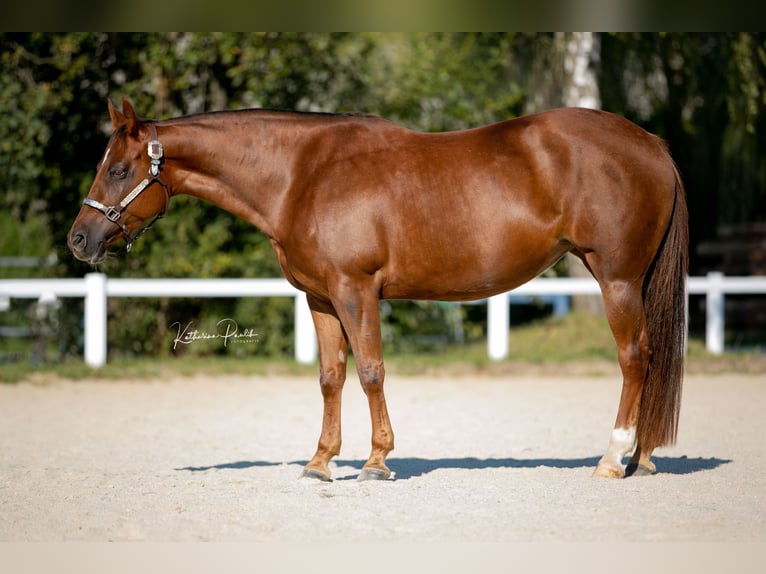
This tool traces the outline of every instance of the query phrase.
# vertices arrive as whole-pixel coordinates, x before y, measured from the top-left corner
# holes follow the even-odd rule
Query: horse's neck
[[[279,211],[289,184],[291,167],[302,146],[298,134],[281,126],[269,126],[254,116],[200,116],[186,121],[171,121],[158,124],[158,136],[165,149],[166,164],[163,169],[175,193],[182,193],[208,201],[254,224],[269,236],[275,237]]]

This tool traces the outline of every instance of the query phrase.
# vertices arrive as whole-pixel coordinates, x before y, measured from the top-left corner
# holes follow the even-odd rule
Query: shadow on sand
[[[504,468],[515,469],[544,467],[564,469],[570,469],[586,467],[595,468],[601,457],[593,457],[566,459],[558,458],[523,459],[507,458],[497,458],[481,459],[472,457],[427,459],[412,457],[398,458],[393,456],[387,460],[387,464],[395,474],[396,480],[405,480],[422,476],[439,469],[454,469],[475,470]],[[657,457],[653,458],[659,474],[685,475],[708,470],[712,470],[731,462],[731,460],[716,458],[689,458],[681,455],[680,457]],[[275,462],[265,461],[237,461],[205,466],[189,466],[175,469],[180,471],[201,472],[213,470],[239,470],[257,467],[270,467],[285,464],[304,466],[308,461]],[[340,467],[348,466],[360,471],[365,461],[339,459],[334,461]],[[339,477],[338,480],[348,480],[356,477]]]

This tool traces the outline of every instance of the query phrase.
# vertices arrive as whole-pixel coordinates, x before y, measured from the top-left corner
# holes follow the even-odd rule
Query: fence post
[[[101,367],[105,365],[107,354],[107,314],[106,275],[101,273],[87,273],[84,278],[86,291],[84,309],[84,355],[85,363],[92,367]]]
[[[508,292],[489,297],[487,304],[487,332],[488,354],[490,359],[497,361],[507,358],[509,350],[508,334],[509,328],[509,316],[510,318]]]
[[[725,304],[723,286],[723,273],[719,272],[708,272],[707,277],[706,312],[706,348],[711,354],[718,355],[723,354],[724,348]]]
[[[317,346],[316,337],[311,314],[308,304],[305,292],[299,292],[295,297],[295,358],[298,363],[305,364],[311,364],[315,362],[317,357]]]

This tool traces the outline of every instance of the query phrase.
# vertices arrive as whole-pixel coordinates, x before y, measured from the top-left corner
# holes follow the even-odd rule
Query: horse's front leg
[[[304,469],[302,476],[331,482],[331,477],[328,465],[330,459],[340,453],[341,441],[341,395],[346,376],[347,351],[348,345],[340,322],[332,307],[309,296],[309,303],[317,334],[320,360],[320,384],[324,405],[323,423],[316,453]]]
[[[383,362],[379,309],[378,288],[373,285],[356,285],[338,289],[334,300],[343,302],[335,305],[353,350],[361,385],[368,399],[372,430],[372,446],[370,455],[359,476],[359,480],[384,480],[390,477],[391,473],[385,462],[388,454],[394,447],[394,436],[389,417],[383,388],[385,374]]]

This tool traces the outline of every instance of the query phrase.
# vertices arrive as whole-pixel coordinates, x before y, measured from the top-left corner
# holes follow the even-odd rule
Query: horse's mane
[[[201,119],[205,119],[213,117],[222,117],[232,115],[255,114],[267,116],[271,115],[304,117],[308,118],[312,117],[323,118],[358,118],[381,119],[380,117],[375,115],[361,112],[334,112],[312,111],[289,110],[274,108],[243,108],[234,110],[218,110],[203,112],[170,118],[162,121],[166,122]]]

